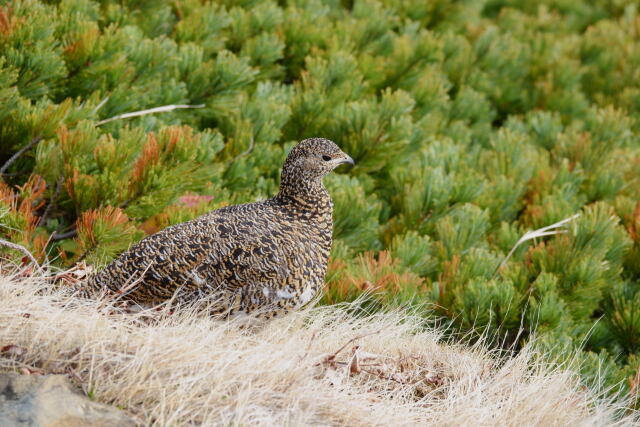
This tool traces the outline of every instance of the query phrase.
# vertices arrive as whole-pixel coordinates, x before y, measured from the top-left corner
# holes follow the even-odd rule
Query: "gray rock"
[[[15,427],[36,426],[47,427],[110,426],[127,427],[137,425],[134,421],[116,408],[93,402],[76,391],[64,375],[21,375],[8,373],[0,375],[0,426],[7,427]]]

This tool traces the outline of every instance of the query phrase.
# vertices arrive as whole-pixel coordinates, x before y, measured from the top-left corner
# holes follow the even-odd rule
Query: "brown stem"
[[[56,184],[56,188],[43,214],[40,218],[38,222],[38,226],[41,226],[45,224],[45,222],[54,206],[60,194],[62,188],[63,180],[62,175],[58,180]]]
[[[42,136],[36,136],[27,144],[18,151],[6,161],[2,167],[0,167],[0,175],[3,175],[14,162],[23,154],[37,144],[43,139]]]
[[[51,238],[52,241],[56,241],[63,240],[68,238],[75,237],[77,234],[77,228],[75,228],[71,230],[63,233],[54,233]]]

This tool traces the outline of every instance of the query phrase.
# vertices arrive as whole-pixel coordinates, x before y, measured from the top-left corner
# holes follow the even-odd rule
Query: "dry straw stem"
[[[36,268],[40,271],[43,271],[40,265],[32,254],[23,246],[0,238],[0,246],[8,247],[9,248],[20,252],[31,261]]]
[[[236,321],[218,321],[188,309],[175,312],[148,310],[129,315],[100,301],[84,300],[70,295],[67,289],[46,284],[41,278],[0,277],[0,371],[19,371],[29,373],[65,372],[97,401],[119,406],[144,425],[407,425],[630,425],[637,421],[629,416],[615,420],[620,408],[610,401],[599,400],[593,392],[581,386],[571,371],[545,366],[530,348],[511,358],[499,358],[479,346],[467,347],[443,343],[439,332],[422,328],[420,320],[396,312],[355,317],[340,306],[314,308],[260,325],[241,329]]]
[[[496,273],[504,266],[515,251],[521,244],[527,241],[542,237],[555,235],[568,232],[563,227],[580,216],[579,213],[551,225],[535,230],[526,232],[516,243],[498,267],[494,274]]]
[[[198,105],[169,105],[157,107],[149,109],[126,113],[122,114],[106,119],[97,122],[95,126],[99,126],[116,120],[147,115],[152,114],[172,111],[176,109],[205,108],[205,104],[200,104]]]

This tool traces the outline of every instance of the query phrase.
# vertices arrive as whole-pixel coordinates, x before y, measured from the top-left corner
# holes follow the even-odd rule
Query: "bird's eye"
[[[323,155],[322,158],[325,161],[330,161],[331,159],[331,157],[327,155]]]

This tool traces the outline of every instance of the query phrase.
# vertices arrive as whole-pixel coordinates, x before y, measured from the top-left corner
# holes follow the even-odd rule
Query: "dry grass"
[[[32,373],[66,372],[94,399],[121,407],[143,424],[166,425],[202,424],[213,425],[411,425],[631,425],[634,421],[630,416],[614,422],[618,408],[612,403],[596,399],[593,393],[581,387],[572,372],[546,367],[528,350],[511,359],[499,359],[482,349],[442,344],[438,332],[419,329],[417,320],[393,312],[356,319],[340,307],[319,307],[270,322],[263,327],[239,328],[237,322],[216,321],[187,311],[170,315],[157,312],[125,314],[103,303],[73,298],[37,279],[0,276],[0,371],[19,370]]]

